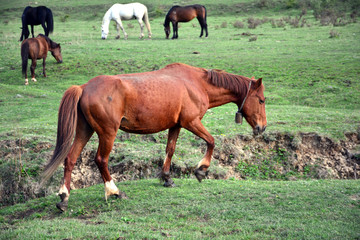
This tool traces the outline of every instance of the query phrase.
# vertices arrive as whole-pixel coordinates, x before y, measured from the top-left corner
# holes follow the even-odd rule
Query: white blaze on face
[[[108,196],[113,195],[119,195],[120,191],[119,190],[116,186],[113,180],[105,182],[105,200],[107,200]]]

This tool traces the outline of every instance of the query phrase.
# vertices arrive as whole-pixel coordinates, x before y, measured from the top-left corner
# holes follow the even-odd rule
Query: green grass
[[[97,75],[141,72],[155,70],[174,62],[181,62],[200,67],[222,69],[238,75],[262,77],[266,88],[267,137],[279,132],[294,135],[300,132],[314,132],[338,140],[344,138],[344,132],[359,132],[360,118],[360,22],[352,23],[341,27],[321,26],[310,10],[305,17],[310,27],[294,28],[288,24],[280,28],[273,28],[269,21],[253,29],[248,29],[247,17],[278,19],[289,16],[298,16],[302,9],[285,7],[294,1],[265,1],[270,7],[258,8],[259,1],[196,1],[207,6],[208,14],[209,38],[199,40],[200,28],[196,21],[180,24],[179,40],[165,40],[163,29],[164,15],[173,3],[165,0],[141,1],[149,7],[153,40],[138,40],[139,28],[136,21],[123,22],[130,39],[115,40],[116,30],[112,23],[107,41],[100,40],[102,14],[113,4],[103,0],[90,1],[37,1],[39,5],[46,5],[54,11],[55,29],[50,38],[61,44],[64,62],[58,65],[50,55],[47,61],[47,78],[40,76],[41,61],[36,70],[38,82],[25,87],[21,71],[20,48],[20,17],[24,8],[29,2],[21,0],[0,3],[0,141],[23,141],[27,146],[10,148],[1,145],[0,173],[3,177],[12,172],[11,178],[1,179],[1,184],[7,182],[9,189],[22,180],[29,189],[37,179],[40,167],[49,157],[56,134],[58,106],[63,93],[69,86],[83,84]],[[163,238],[194,239],[359,239],[360,215],[360,186],[358,181],[298,181],[294,182],[276,181],[222,181],[206,180],[200,185],[193,179],[176,179],[177,187],[172,189],[163,188],[157,180],[128,181],[117,184],[129,196],[129,200],[111,200],[106,203],[103,198],[103,184],[72,192],[68,211],[61,215],[54,207],[59,198],[53,195],[0,209],[0,239],[159,239]],[[164,157],[166,132],[155,134],[151,140],[137,135],[126,136],[120,131],[116,143],[122,147],[114,149],[115,160],[108,164],[116,164],[123,158],[143,162]],[[230,104],[208,111],[202,122],[217,141],[251,133],[251,127],[246,123],[242,126],[234,125],[235,105]],[[203,142],[187,131],[181,131],[173,161],[179,166],[195,166],[202,156]],[[261,173],[250,167],[243,171],[244,176],[255,177]],[[233,28],[234,21],[243,21],[244,28]],[[252,42],[242,33],[257,35],[257,40]],[[97,142],[95,136],[87,147],[96,149]],[[6,159],[6,152],[18,153],[14,159]],[[338,32],[338,37],[330,38],[330,30]],[[41,27],[35,26],[35,33],[43,33]],[[193,4],[195,1],[183,1],[176,4]],[[38,144],[47,145],[38,152]],[[275,161],[273,155],[263,159]],[[21,191],[14,192],[23,200]],[[216,170],[216,160],[211,167]]]
[[[157,180],[147,180],[123,182],[118,184],[121,190],[126,192],[130,199],[124,200],[109,199],[107,203],[103,198],[103,186],[99,185],[84,189],[72,191],[68,211],[60,215],[53,205],[58,201],[58,196],[51,196],[30,201],[26,203],[0,209],[1,239],[116,239],[120,237],[127,239],[160,239],[169,237],[176,239],[353,239],[359,238],[360,204],[360,185],[358,181],[297,181],[293,182],[277,181],[242,181],[206,180],[200,184],[194,179],[176,179],[177,188],[163,188]]]
[[[216,68],[240,75],[262,77],[266,87],[268,126],[268,132],[315,132],[338,139],[343,137],[344,132],[357,130],[360,122],[360,84],[358,79],[360,51],[359,40],[360,32],[359,23],[350,24],[334,29],[340,33],[339,38],[329,38],[330,26],[321,27],[309,12],[306,16],[311,27],[294,28],[287,24],[284,28],[273,28],[269,22],[252,29],[247,28],[247,17],[252,16],[259,18],[269,17],[275,19],[294,14],[294,10],[275,12],[253,10],[243,15],[221,15],[219,10],[209,12],[208,21],[210,34],[208,39],[198,39],[200,29],[197,22],[182,23],[179,31],[180,37],[177,41],[164,40],[163,17],[153,17],[151,23],[153,34],[153,40],[138,40],[139,30],[136,21],[124,22],[129,38],[128,40],[115,40],[115,27],[111,25],[109,39],[105,41],[100,40],[100,28],[102,16],[100,11],[88,18],[89,13],[81,13],[77,17],[78,5],[69,10],[69,2],[56,0],[53,4],[55,19],[55,30],[51,38],[62,45],[64,64],[56,64],[53,58],[49,57],[47,63],[48,78],[37,75],[38,83],[25,87],[21,73],[20,49],[17,41],[20,36],[20,18],[13,17],[4,25],[0,32],[1,37],[0,44],[3,49],[0,59],[0,124],[0,134],[5,137],[9,133],[19,132],[23,136],[39,136],[54,139],[55,135],[57,110],[60,99],[64,91],[73,84],[83,84],[93,77],[102,74],[113,74],[149,71],[161,68],[172,62],[181,62],[204,68]],[[232,119],[235,110],[234,105],[229,105],[215,110],[219,116]],[[207,118],[209,131],[216,134],[219,126],[216,118]],[[239,133],[238,128],[233,126],[233,121],[225,120],[223,129],[235,129],[235,131],[226,131],[228,136]],[[249,42],[249,37],[241,35],[245,31],[259,36],[257,41]],[[237,19],[245,22],[245,28],[239,29],[231,26]],[[14,2],[15,9],[12,15],[21,15],[21,8]],[[63,12],[69,15],[65,22],[60,22]],[[217,27],[224,22],[228,23],[226,28]],[[41,28],[37,26],[34,31],[41,32]],[[127,27],[127,23],[132,23],[134,28]],[[154,3],[150,5],[154,9],[158,6]],[[40,62],[36,72],[40,73]],[[4,15],[0,21],[4,22],[6,18]],[[97,5],[104,3],[98,0]]]

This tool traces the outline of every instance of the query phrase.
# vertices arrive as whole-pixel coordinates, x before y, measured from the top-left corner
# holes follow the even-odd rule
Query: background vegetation
[[[285,133],[296,137],[299,132],[312,132],[340,141],[346,132],[359,132],[360,114],[360,64],[360,31],[358,14],[360,1],[341,0],[301,0],[181,1],[171,2],[163,0],[142,1],[149,8],[153,39],[138,40],[139,28],[136,21],[123,22],[129,38],[116,40],[115,25],[111,24],[109,38],[103,42],[100,33],[103,14],[114,2],[100,0],[92,1],[41,0],[30,5],[46,5],[54,11],[55,30],[50,39],[61,43],[64,63],[58,65],[51,56],[47,61],[47,79],[40,75],[41,61],[36,70],[38,82],[25,86],[21,74],[20,41],[21,13],[30,2],[19,0],[1,2],[0,9],[0,142],[0,170],[2,191],[13,188],[12,195],[8,195],[5,204],[27,201],[28,196],[23,194],[37,180],[43,165],[49,158],[55,142],[58,106],[63,92],[72,85],[84,83],[96,75],[140,72],[156,70],[174,62],[181,62],[200,67],[223,69],[231,73],[264,79],[268,122],[266,137],[270,138],[274,133]],[[300,181],[296,182],[210,181],[200,185],[192,180],[176,180],[180,187],[174,189],[163,189],[156,180],[120,183],[121,188],[130,196],[132,200],[104,202],[101,196],[103,186],[95,186],[89,189],[74,191],[71,197],[72,211],[59,216],[54,208],[55,196],[33,200],[23,204],[2,208],[0,217],[2,238],[111,238],[160,238],[164,237],[185,238],[308,238],[339,239],[359,237],[359,185],[357,181]],[[145,163],[155,158],[161,160],[164,156],[166,132],[146,137],[118,132],[116,158],[111,164],[132,160]],[[166,40],[162,25],[167,11],[173,4],[185,5],[194,3],[206,4],[208,12],[209,38],[198,38],[201,26],[195,21],[180,24],[179,40]],[[217,141],[241,135],[251,135],[251,128],[246,124],[239,126],[234,124],[235,105],[229,104],[209,111],[202,121]],[[173,162],[179,165],[194,165],[201,159],[203,143],[188,132],[182,130]],[[256,167],[240,162],[237,170],[250,177],[264,179],[274,178],[257,171]],[[277,163],[286,161],[286,152],[276,148],[273,155],[259,155],[259,161],[266,160]],[[88,148],[96,149],[97,138],[93,137]],[[35,33],[43,33],[42,28],[36,25]],[[58,186],[59,169],[54,185]],[[53,191],[48,190],[39,195],[47,195]],[[217,172],[215,161],[212,170]],[[75,231],[66,231],[70,226]]]

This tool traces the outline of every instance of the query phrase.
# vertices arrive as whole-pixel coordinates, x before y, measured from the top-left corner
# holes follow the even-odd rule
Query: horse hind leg
[[[34,82],[38,82],[37,81],[35,78],[35,70],[37,63],[36,64],[36,59],[32,59],[32,63],[30,68],[31,72],[31,78],[33,79],[30,79]]]
[[[110,174],[108,167],[108,159],[116,136],[116,132],[111,134],[107,133],[99,134],[99,145],[97,153],[95,159],[96,165],[97,165],[102,177],[105,187],[105,200],[107,201],[108,197],[112,195],[116,195],[119,198],[127,198],[126,194],[124,193],[119,191],[119,190],[115,184]]]
[[[45,20],[41,25],[43,28],[45,35],[45,36],[49,36],[49,30],[47,26],[45,24]]]
[[[31,30],[32,36],[34,39],[34,25],[31,25]]]
[[[143,34],[144,28],[144,24],[142,20],[143,19],[138,18],[138,22],[140,26],[140,37],[138,38],[143,39],[144,37],[144,32]]]
[[[86,121],[82,113],[78,111],[78,120],[75,138],[70,150],[65,160],[65,164],[63,181],[58,194],[60,196],[61,202],[57,203],[56,207],[62,211],[66,211],[70,194],[70,189],[71,177],[72,171],[80,154],[84,147],[91,137],[94,131],[93,130]]]

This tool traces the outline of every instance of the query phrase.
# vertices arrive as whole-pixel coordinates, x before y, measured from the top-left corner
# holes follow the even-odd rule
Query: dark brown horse
[[[27,6],[24,10],[22,16],[22,31],[21,35],[20,40],[21,41],[28,38],[30,34],[28,27],[28,25],[31,25],[31,31],[33,39],[34,37],[34,25],[41,25],[43,28],[46,36],[49,36],[49,33],[53,32],[54,27],[52,10],[44,6],[40,6],[36,7]]]
[[[62,63],[62,59],[61,50],[60,44],[58,44],[43,34],[39,34],[36,38],[32,38],[26,39],[22,42],[21,47],[22,68],[22,72],[25,76],[25,85],[28,85],[27,71],[27,67],[28,59],[32,59],[32,64],[30,68],[31,72],[32,81],[36,82],[35,76],[35,72],[36,64],[37,59],[43,59],[43,74],[45,78],[46,76],[45,68],[47,55],[49,50],[53,56],[57,61],[58,63]]]
[[[201,27],[201,32],[200,37],[204,36],[203,35],[203,33],[204,29],[206,33],[205,37],[208,37],[208,32],[206,19],[207,15],[205,6],[199,5],[195,4],[197,5],[191,5],[182,7],[180,6],[173,6],[168,12],[165,19],[164,25],[164,29],[166,36],[167,40],[168,39],[171,31],[170,28],[170,22],[172,23],[173,29],[173,35],[172,39],[177,39],[178,37],[178,22],[188,22],[195,18],[195,16],[198,20]]]
[[[255,135],[260,134],[265,130],[267,124],[265,110],[264,86],[261,79],[256,80],[215,70],[208,70],[179,63],[173,63],[158,71],[110,76],[102,75],[94,78],[84,85],[71,87],[65,92],[59,108],[57,138],[56,145],[53,156],[45,168],[41,185],[53,174],[60,164],[64,163],[64,178],[59,193],[61,200],[56,206],[63,212],[67,207],[70,190],[71,174],[74,166],[82,150],[95,131],[98,135],[99,144],[95,159],[105,185],[105,198],[111,195],[126,197],[115,185],[108,170],[108,160],[118,129],[131,133],[144,134],[150,134],[169,129],[165,160],[162,169],[161,176],[165,186],[174,186],[174,182],[170,177],[170,166],[176,143],[181,128],[185,128],[204,140],[207,144],[207,150],[202,160],[198,163],[195,174],[199,182],[203,179],[210,163],[214,147],[214,139],[202,124],[201,120],[208,109],[232,102],[238,106],[238,113],[241,112],[252,128]]]

